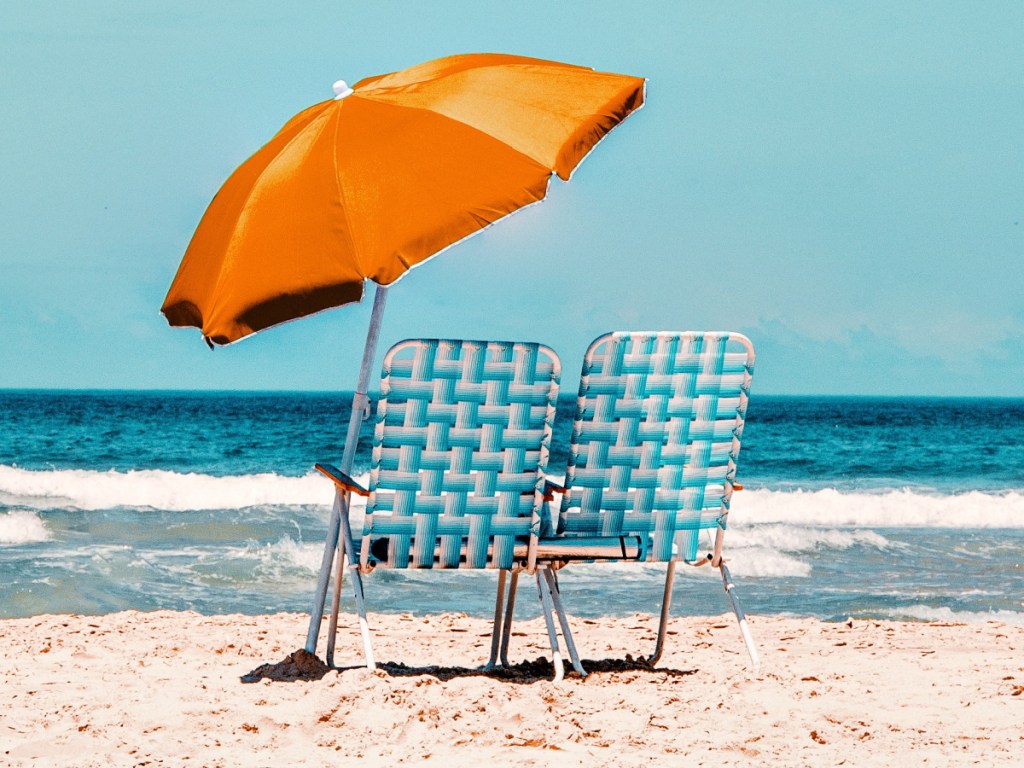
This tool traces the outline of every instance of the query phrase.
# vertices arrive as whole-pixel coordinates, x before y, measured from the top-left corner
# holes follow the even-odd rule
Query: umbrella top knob
[[[335,100],[341,100],[353,93],[353,89],[349,87],[346,81],[342,80],[339,80],[333,83],[333,91],[335,95]]]

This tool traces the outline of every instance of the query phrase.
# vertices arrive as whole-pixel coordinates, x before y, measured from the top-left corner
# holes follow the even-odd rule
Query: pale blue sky
[[[196,330],[170,329],[158,310],[196,223],[223,179],[299,109],[330,97],[334,79],[354,80],[458,52],[497,51],[554,59],[648,78],[648,104],[593,152],[568,186],[553,180],[549,199],[416,269],[390,291],[381,346],[414,335],[536,339],[557,348],[565,364],[564,386],[571,391],[587,341],[610,329],[727,328],[747,332],[759,351],[755,393],[1024,395],[1024,99],[1024,5],[1018,2],[951,3],[835,2],[648,2],[631,11],[623,2],[263,2],[7,0],[0,29],[0,387],[350,389],[355,382],[369,306],[349,306],[267,331],[211,353]]]

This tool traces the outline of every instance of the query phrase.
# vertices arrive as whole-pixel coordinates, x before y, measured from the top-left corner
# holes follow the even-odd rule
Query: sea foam
[[[931,622],[940,622],[974,624],[992,621],[1019,626],[1024,626],[1024,612],[1005,610],[983,611],[957,611],[947,607],[934,607],[926,605],[916,605],[907,607],[887,609],[884,613],[894,619],[907,619]]]
[[[177,511],[241,508],[262,505],[331,505],[333,496],[333,485],[319,474],[312,473],[302,477],[291,477],[270,473],[218,477],[204,474],[149,469],[128,471],[63,470],[35,471],[0,465],[0,502],[38,509],[72,509],[90,510],[130,507]]]
[[[881,550],[885,550],[891,545],[886,538],[874,531],[868,530],[775,524],[760,524],[750,525],[748,521],[743,521],[730,527],[726,539],[730,549],[753,547],[767,548],[794,553],[831,549],[843,550],[858,546]]]
[[[334,487],[317,472],[294,478],[273,473],[222,476],[151,469],[122,472],[87,470],[28,470],[0,464],[0,504],[41,510],[70,508],[88,510],[128,507],[178,511],[240,508],[263,505],[331,505]],[[735,526],[770,523],[831,529],[909,527],[944,528],[1024,528],[1024,494],[1016,492],[993,493],[970,491],[948,495],[906,489],[874,493],[828,489],[814,491],[751,489],[734,494],[731,521]],[[361,516],[365,503],[361,497],[351,498],[355,521]],[[883,540],[855,542],[882,547]],[[835,540],[828,545],[843,546],[837,534],[830,534]],[[366,475],[356,479],[366,483]]]
[[[307,543],[297,542],[289,536],[283,536],[277,542],[260,546],[255,551],[264,569],[269,569],[277,576],[280,565],[313,574],[317,573],[321,563],[323,545],[318,543]]]
[[[1018,492],[988,493],[973,490],[949,495],[934,494],[906,489],[875,493],[839,491],[832,488],[812,491],[745,490],[733,496],[732,519],[749,523],[783,523],[807,526],[871,528],[902,527],[952,528],[1024,528],[1024,495]]]
[[[0,545],[18,545],[46,541],[50,536],[43,521],[35,511],[20,509],[15,509],[4,513],[0,513]]]

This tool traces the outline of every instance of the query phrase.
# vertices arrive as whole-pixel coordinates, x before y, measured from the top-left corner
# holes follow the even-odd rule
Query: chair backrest
[[[368,501],[361,555],[364,566],[373,558],[385,567],[451,568],[512,567],[514,545],[537,540],[543,506],[544,479],[557,400],[560,361],[552,349],[535,343],[427,339],[402,341],[385,356],[374,436]],[[386,555],[371,545],[387,536]]]
[[[584,361],[559,524],[565,535],[639,535],[647,540],[645,559],[655,561],[695,558],[699,529],[724,526],[731,497],[754,362],[754,349],[745,335],[723,332],[618,332],[601,336],[590,345]]]

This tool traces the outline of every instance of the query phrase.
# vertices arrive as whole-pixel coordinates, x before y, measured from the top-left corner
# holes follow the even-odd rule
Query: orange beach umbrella
[[[386,75],[367,78],[349,88],[341,81],[335,84],[336,98],[312,106],[297,114],[263,147],[233,173],[210,204],[189,245],[161,310],[172,326],[197,326],[209,344],[227,344],[266,327],[361,299],[365,278],[387,287],[411,267],[521,207],[544,198],[552,172],[565,180],[598,140],[644,102],[644,80],[566,64],[501,54],[471,54],[447,57]]]
[[[268,142],[231,175],[209,205],[189,245],[161,310],[171,325],[199,327],[208,345],[227,344],[267,327],[361,299],[365,279],[378,284],[341,464],[343,473],[352,469],[387,289],[411,267],[520,208],[544,198],[552,173],[566,180],[590,150],[616,125],[644,103],[645,82],[642,78],[597,72],[578,66],[509,55],[471,54],[439,59],[390,74],[364,79],[349,88],[342,80],[335,83],[335,98],[312,106],[296,115]],[[349,521],[338,495],[329,524],[305,650],[315,652],[330,572],[341,532],[344,551],[353,546]],[[367,626],[361,621],[367,658],[373,662]],[[357,577],[354,584],[361,615],[362,593]]]

